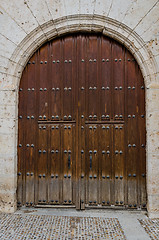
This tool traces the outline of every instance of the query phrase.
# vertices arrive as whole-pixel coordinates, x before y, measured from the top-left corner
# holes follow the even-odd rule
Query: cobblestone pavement
[[[147,219],[145,220],[139,220],[139,221],[144,228],[145,230],[149,235],[151,239],[156,239],[154,240],[158,239],[157,240],[159,239],[159,219]]]
[[[23,239],[29,239],[27,240],[34,239],[42,240],[46,239],[49,240],[54,239],[58,240],[58,239],[62,240],[77,239],[93,239],[115,239],[117,240],[126,239],[125,235],[119,222],[117,218],[109,218],[87,217],[81,217],[59,216],[33,215],[11,214],[0,214],[0,240],[8,239],[6,240],[16,239],[14,240]]]

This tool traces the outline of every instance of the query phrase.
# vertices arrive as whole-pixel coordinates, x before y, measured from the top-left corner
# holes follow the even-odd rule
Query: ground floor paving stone
[[[146,220],[141,219],[139,220],[141,224],[144,228],[146,232],[147,232],[151,239],[153,239],[158,240],[159,238],[159,219],[144,219]]]
[[[13,214],[0,214],[0,240],[9,240],[13,239],[16,240],[20,239],[21,240],[25,239],[30,240],[30,239],[45,240],[61,240],[82,239],[80,240],[110,239],[123,240],[121,239],[134,240],[138,240],[159,239],[159,219],[151,220],[147,217],[146,211],[137,211],[113,210],[107,209],[103,210],[97,209],[88,209],[84,211],[77,211],[74,209],[67,209],[25,208],[21,208]]]

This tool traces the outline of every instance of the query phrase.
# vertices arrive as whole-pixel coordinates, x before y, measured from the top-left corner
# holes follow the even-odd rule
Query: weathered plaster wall
[[[146,90],[147,130],[147,178],[148,206],[149,216],[154,217],[159,217],[159,180],[158,176],[159,166],[159,71],[159,0],[75,0],[18,0],[6,1],[0,0],[0,211],[9,212],[15,211],[16,205],[17,147],[17,138],[18,130],[17,126],[18,106],[18,87],[20,78],[24,67],[27,61],[34,51],[44,42],[63,33],[78,31],[99,31],[116,39],[121,42],[133,53],[141,68],[145,80]]]

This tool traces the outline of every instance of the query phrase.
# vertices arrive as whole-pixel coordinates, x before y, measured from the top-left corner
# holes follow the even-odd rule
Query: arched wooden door
[[[146,207],[146,175],[145,142],[146,137],[145,122],[145,94],[144,81],[138,64],[128,50],[117,42],[101,35],[85,34],[80,33],[59,38],[51,41],[39,48],[31,58],[25,68],[20,82],[19,95],[18,176],[18,206],[24,205],[28,206],[45,205],[72,205],[79,209],[92,206],[121,206],[133,208]]]

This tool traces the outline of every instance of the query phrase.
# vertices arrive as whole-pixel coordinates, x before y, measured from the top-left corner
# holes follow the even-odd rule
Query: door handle
[[[92,155],[90,155],[90,170],[92,170]]]
[[[68,158],[68,169],[70,169],[71,157],[69,153]]]

